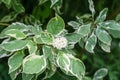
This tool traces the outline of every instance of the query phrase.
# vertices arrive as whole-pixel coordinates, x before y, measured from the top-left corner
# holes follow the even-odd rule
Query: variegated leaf
[[[91,31],[90,30],[91,24],[88,24],[80,26],[77,32],[79,34],[83,36],[84,37],[88,35]]]
[[[20,50],[25,48],[27,44],[27,41],[23,40],[14,40],[12,41],[3,43],[2,45],[1,43],[1,48],[7,51],[13,52],[16,51]]]
[[[76,58],[70,54],[66,54],[66,53],[60,51],[58,56],[57,59],[57,64],[64,73],[71,76],[74,76],[80,80],[82,80],[83,76],[84,78],[85,72],[85,67],[82,61]]]
[[[108,73],[108,69],[106,68],[102,68],[98,70],[97,70],[94,75],[93,80],[100,80],[104,78],[107,74]]]
[[[11,30],[7,30],[5,33],[6,35],[16,38],[18,40],[26,38],[26,35],[22,32],[20,30],[14,29],[9,29]]]
[[[28,42],[27,46],[30,54],[35,54],[37,50],[37,44],[32,41],[33,40],[28,40]]]
[[[108,8],[104,8],[99,14],[95,21],[95,23],[103,22],[106,18],[108,10]]]
[[[32,54],[28,56],[23,60],[23,73],[30,74],[36,74],[41,73],[45,70],[47,65],[45,57],[43,55],[41,56],[33,54]]]
[[[65,24],[63,20],[60,16],[56,15],[57,16],[53,18],[48,22],[47,27],[47,31],[52,34],[55,35],[59,35],[62,31],[63,33],[64,27],[65,29]]]
[[[17,51],[19,52],[13,53],[15,54],[11,56],[8,61],[9,69],[9,73],[10,73],[16,70],[22,65],[23,57],[25,56],[23,52],[21,51]]]
[[[96,35],[99,40],[105,44],[110,46],[111,44],[112,39],[110,35],[104,30],[98,28],[96,31]]]
[[[91,53],[94,53],[94,51],[93,51],[97,42],[97,38],[95,34],[93,32],[86,42],[85,47],[86,50]]]
[[[37,35],[34,37],[34,41],[39,44],[48,44],[48,45],[52,44],[53,40],[53,35],[49,34],[51,33],[44,32],[39,35]]]

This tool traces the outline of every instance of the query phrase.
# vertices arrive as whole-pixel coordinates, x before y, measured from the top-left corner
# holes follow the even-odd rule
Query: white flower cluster
[[[54,39],[53,43],[53,47],[54,47],[60,50],[61,49],[66,47],[67,45],[67,39],[64,37],[58,37]]]

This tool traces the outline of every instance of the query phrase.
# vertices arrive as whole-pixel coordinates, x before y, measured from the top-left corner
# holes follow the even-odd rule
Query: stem
[[[1,26],[9,26],[9,24],[7,23],[0,23]]]

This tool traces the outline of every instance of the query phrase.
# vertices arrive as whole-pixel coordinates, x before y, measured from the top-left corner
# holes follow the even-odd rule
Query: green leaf
[[[14,80],[18,77],[17,76],[21,73],[21,69],[18,69],[10,73],[9,74],[11,79]]]
[[[107,22],[103,22],[101,25],[101,27],[102,27],[107,30],[113,30],[120,31],[120,24],[114,21],[105,21]]]
[[[108,75],[110,80],[117,80],[118,79],[119,71],[116,75],[116,71],[112,70],[108,72],[110,73]]]
[[[87,41],[86,38],[81,38],[79,42],[78,43],[81,48],[85,47],[84,46],[84,43]]]
[[[90,14],[83,14],[83,15],[79,17],[79,16],[76,17],[80,24],[84,24],[83,19],[87,20],[91,18],[93,16]]]
[[[51,34],[47,33],[41,33],[40,36],[41,34],[41,39],[44,44],[52,44],[53,40],[53,36]]]
[[[44,56],[42,55],[43,56],[36,55],[32,54],[34,55],[30,55],[26,57],[23,61],[23,73],[30,74],[35,74],[42,73],[46,68],[46,60]]]
[[[77,32],[79,34],[83,36],[83,37],[87,36],[90,32],[90,30],[91,24],[88,24],[80,26]]]
[[[101,42],[99,42],[99,46],[103,49],[101,50],[105,50],[104,51],[109,53],[110,51],[110,45],[105,44]]]
[[[99,14],[100,15],[96,18],[95,23],[103,22],[106,18],[108,10],[108,8],[104,8]]]
[[[110,35],[104,30],[98,28],[96,31],[96,35],[100,41],[104,43],[105,44],[110,46],[111,44],[112,39]]]
[[[36,42],[38,44],[43,44],[43,42],[41,38],[41,35],[37,35],[33,37],[35,43]]]
[[[50,6],[55,10],[56,13],[61,14],[60,8],[62,7],[63,0],[51,0],[53,3],[54,4]]]
[[[76,58],[70,54],[67,54],[60,51],[58,56],[57,59],[57,64],[64,73],[71,76],[74,76],[80,80],[82,80],[83,76],[84,78],[85,72],[85,67],[82,61]]]
[[[39,0],[39,5],[41,5],[48,1],[49,0]]]
[[[53,47],[47,46],[44,45],[42,48],[43,53],[46,58],[48,59],[53,63],[55,63],[55,54],[52,48]]]
[[[26,38],[26,35],[22,32],[16,29],[11,29],[9,30],[8,30],[4,33],[7,35],[15,38],[19,40],[22,39]]]
[[[21,51],[17,51],[19,52],[13,53],[15,54],[11,56],[8,61],[9,69],[9,73],[10,73],[16,70],[22,65],[23,57],[25,56],[23,52]]]
[[[94,75],[93,80],[100,80],[104,78],[108,73],[108,69],[106,68],[102,68],[98,70],[97,70]]]
[[[4,35],[6,34],[1,33],[0,35],[0,39],[4,39],[8,37],[9,36]]]
[[[5,33],[6,31],[11,29],[15,29],[19,30],[23,32],[23,31],[27,31],[27,27],[28,28],[25,24],[18,22],[14,22],[16,23],[13,23],[3,30],[1,33]]]
[[[97,38],[95,34],[93,32],[92,34],[88,39],[85,45],[85,48],[88,52],[93,53],[95,52],[93,51],[97,42]]]
[[[69,56],[67,55],[69,54],[64,54],[66,53],[62,54],[64,53],[59,51],[59,54],[57,58],[57,64],[59,68],[60,66],[60,68],[64,73],[68,75],[68,74],[71,75],[73,75],[69,72],[72,70],[69,70],[70,65],[71,65]]]
[[[85,80],[93,80],[89,77],[86,77],[86,76],[82,79]]]
[[[80,23],[79,23],[75,21],[71,21],[67,23],[69,24],[67,25],[74,27],[72,28],[77,30],[80,26]]]
[[[120,24],[116,23],[118,22],[112,21],[107,21],[103,23],[102,22],[101,27],[102,27],[107,30],[108,30],[109,33],[115,38],[120,38],[120,35],[118,35],[120,32]]]
[[[115,19],[116,21],[120,21],[120,13],[118,14],[117,15]]]
[[[52,44],[53,40],[53,36],[50,34],[46,32],[41,33],[40,35],[36,35],[34,38],[34,41],[39,44],[48,44],[48,45]]]
[[[72,57],[71,60],[71,67],[70,67],[71,69],[71,73],[75,76],[80,80],[82,80],[83,76],[84,78],[85,72],[85,67],[83,63],[81,62],[83,61],[79,61],[81,60],[74,58],[76,57]]]
[[[94,3],[93,5],[93,0],[88,0],[89,4],[89,8],[92,14],[92,16],[93,18],[95,14]]]
[[[14,20],[17,16],[18,14],[14,12],[12,12],[7,15],[3,17],[2,18],[0,21],[1,23],[2,21],[4,25],[4,22],[10,22]]]
[[[58,2],[60,1],[58,0],[51,0],[51,7],[52,7]]]
[[[53,18],[48,22],[47,27],[47,31],[52,34],[54,35],[58,35],[59,34],[64,30],[65,26],[65,24],[63,20],[60,16],[56,15],[57,16]]]
[[[116,16],[115,20],[118,22],[120,21],[120,13]]]
[[[73,49],[75,47],[75,43],[73,44],[68,44],[67,49]]]
[[[55,63],[56,65],[55,60],[55,54],[52,48],[53,47],[47,46],[44,45],[42,49],[43,51],[44,56],[48,59],[48,63],[46,73],[46,77],[45,75],[44,79],[49,78],[53,75],[54,75],[56,71],[56,68]]]
[[[12,2],[13,10],[14,8],[15,12],[20,13],[25,12],[25,10],[22,4],[16,0],[13,0]]]
[[[4,50],[12,52],[20,50],[26,47],[27,43],[27,41],[21,40],[15,40],[1,44],[1,46]]]
[[[3,1],[6,5],[10,5],[11,1],[12,0],[2,0],[2,3]]]
[[[30,54],[35,54],[37,50],[37,44],[35,43],[31,40],[29,40],[27,46]]]
[[[0,48],[0,58],[2,58],[10,56],[11,54],[7,51]]]
[[[50,78],[55,74],[57,69],[56,65],[49,61],[48,65],[47,66],[48,68],[46,70],[46,74],[44,78],[45,79]]]
[[[65,36],[68,41],[68,43],[74,44],[78,42],[81,38],[83,36],[79,36],[81,35],[77,33],[68,33],[70,34],[66,34]]]
[[[120,35],[118,35],[120,32],[120,31],[116,30],[108,30],[109,33],[115,38],[120,38]]]
[[[28,74],[22,73],[22,80],[33,80],[31,79],[35,76],[32,74]]]
[[[89,14],[84,14],[84,15],[80,17],[81,16],[76,16],[77,21],[81,24],[84,24],[83,19],[86,18],[84,19],[88,18],[86,19],[90,18],[91,15]]]
[[[31,31],[35,34],[33,35],[38,35],[42,32],[42,28],[38,26],[34,26],[36,27],[32,27]]]

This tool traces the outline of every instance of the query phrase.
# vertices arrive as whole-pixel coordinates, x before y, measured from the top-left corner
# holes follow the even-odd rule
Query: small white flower
[[[60,50],[61,49],[66,47],[67,45],[67,39],[64,37],[58,37],[54,39],[53,43],[53,47],[54,47]]]

